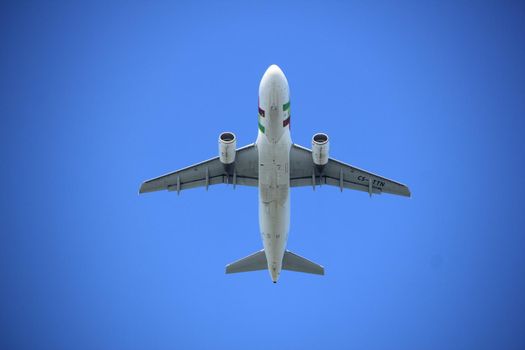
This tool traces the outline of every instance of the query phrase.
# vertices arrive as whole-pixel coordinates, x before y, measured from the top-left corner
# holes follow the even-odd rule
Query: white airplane
[[[255,143],[236,149],[236,136],[231,132],[222,132],[219,137],[219,156],[165,175],[146,181],[141,185],[139,193],[151,192],[161,190],[180,191],[196,187],[207,187],[217,184],[227,184],[259,187],[259,222],[263,245],[263,249],[226,266],[226,273],[234,273],[268,269],[273,283],[277,282],[282,269],[320,275],[324,275],[324,267],[286,250],[290,219],[290,187],[311,186],[315,190],[316,186],[324,184],[339,187],[341,191],[345,188],[376,194],[387,193],[410,197],[410,192],[407,186],[331,158],[329,158],[329,140],[325,133],[317,133],[312,137],[312,150],[292,143],[290,132],[290,102],[288,81],[278,65],[271,65],[264,74],[259,87],[258,136]]]

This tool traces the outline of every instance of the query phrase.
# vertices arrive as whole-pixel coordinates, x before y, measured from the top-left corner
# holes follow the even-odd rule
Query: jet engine
[[[314,164],[321,167],[327,164],[329,157],[329,139],[327,134],[321,133],[316,133],[312,139],[312,156]]]
[[[234,163],[235,159],[236,151],[236,137],[234,133],[228,132],[222,132],[219,137],[219,154],[220,160],[222,164],[227,165]]]

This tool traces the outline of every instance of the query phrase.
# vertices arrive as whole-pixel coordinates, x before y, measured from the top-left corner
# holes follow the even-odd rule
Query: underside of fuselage
[[[278,280],[282,267],[282,262],[287,242],[290,218],[289,177],[289,158],[291,143],[289,123],[290,113],[290,103],[288,83],[281,69],[275,65],[271,65],[263,76],[259,88],[259,131],[256,144],[258,149],[259,159],[259,220],[261,233],[269,271],[273,282]]]

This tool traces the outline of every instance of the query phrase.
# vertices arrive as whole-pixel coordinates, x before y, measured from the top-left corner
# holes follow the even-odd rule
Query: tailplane
[[[264,249],[255,253],[231,263],[226,266],[226,274],[234,273],[245,272],[251,271],[264,270],[268,268],[267,261],[265,254]]]
[[[286,250],[283,258],[282,269],[287,270],[313,274],[324,275],[324,267],[294,253]]]
[[[226,274],[263,270],[269,269],[264,249],[236,261],[226,266]],[[282,269],[285,270],[300,272],[313,274],[324,275],[324,267],[298,255],[289,251],[285,251],[282,263]]]

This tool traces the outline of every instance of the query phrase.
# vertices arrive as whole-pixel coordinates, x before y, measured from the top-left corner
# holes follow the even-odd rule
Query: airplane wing
[[[340,187],[341,191],[345,188],[368,192],[370,195],[375,194],[387,193],[410,197],[411,193],[408,187],[400,183],[355,167],[337,160],[330,158],[325,166],[319,171],[313,162],[311,150],[293,143],[290,153],[290,187],[307,186],[312,186],[324,184]]]
[[[162,190],[175,191],[179,192],[188,189],[198,187],[206,187],[217,184],[228,183],[235,185],[258,186],[258,153],[254,143],[236,150],[235,162],[232,168],[227,170],[225,166],[221,163],[218,156],[191,166],[143,182],[138,193],[144,193]]]

